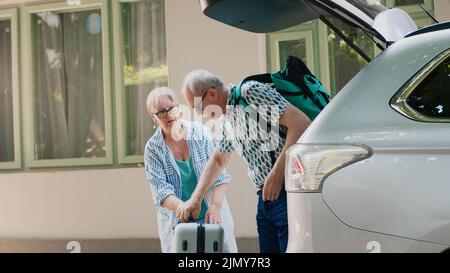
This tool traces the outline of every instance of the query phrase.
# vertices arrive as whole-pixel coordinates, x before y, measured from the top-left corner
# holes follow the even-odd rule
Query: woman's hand
[[[207,211],[205,215],[205,223],[208,224],[221,224],[221,207],[213,204],[214,205],[209,206]]]
[[[185,205],[185,203],[181,201],[181,202],[178,203],[176,207],[175,213],[176,215],[176,219],[181,222],[184,222],[180,219],[182,219],[182,215],[184,215]]]
[[[192,216],[193,219],[198,219],[200,212],[201,206],[201,200],[198,202],[192,199],[187,200],[189,201],[184,202],[177,207],[176,214],[176,219],[181,222],[188,222],[191,216]]]

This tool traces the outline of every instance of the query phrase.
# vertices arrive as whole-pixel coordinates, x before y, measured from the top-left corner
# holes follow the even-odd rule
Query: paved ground
[[[160,244],[159,239],[120,239],[118,240],[78,240],[74,243],[70,244],[71,240],[0,240],[0,253],[67,253],[77,249],[79,245],[81,252],[88,253],[156,253],[160,252]],[[257,238],[239,238],[237,241],[239,252],[244,253],[255,253],[259,252],[258,242]]]

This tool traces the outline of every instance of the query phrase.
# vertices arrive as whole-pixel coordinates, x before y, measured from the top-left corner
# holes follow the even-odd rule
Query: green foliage
[[[130,65],[124,65],[124,82],[125,86],[130,86],[153,82],[162,82],[167,81],[168,77],[168,69],[167,65],[162,65],[159,67],[150,67],[136,71],[134,67]]]

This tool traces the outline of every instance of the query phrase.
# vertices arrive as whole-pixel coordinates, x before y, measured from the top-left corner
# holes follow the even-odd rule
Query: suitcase
[[[193,223],[180,223],[175,226],[173,242],[173,252],[178,253],[222,253],[223,251],[224,231],[222,226],[215,224]]]

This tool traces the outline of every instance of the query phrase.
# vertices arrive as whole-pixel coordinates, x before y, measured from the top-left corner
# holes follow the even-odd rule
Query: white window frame
[[[19,77],[19,55],[18,22],[18,14],[17,9],[7,9],[3,10],[0,10],[0,21],[10,21],[11,27],[11,38],[12,60],[12,92],[13,114],[14,155],[14,161],[8,162],[0,162],[0,170],[7,170],[20,169],[22,165],[21,144],[20,112]]]
[[[314,50],[313,43],[313,35],[312,30],[304,30],[306,31],[286,32],[274,33],[270,35],[271,68],[273,72],[282,69],[280,61],[280,53],[279,46],[280,42],[289,41],[301,40],[305,40],[306,50],[306,54],[307,62],[306,64],[313,74],[315,74]]]
[[[423,11],[419,6],[415,5],[411,5],[395,6],[395,0],[386,0],[386,7],[389,8],[395,7],[400,8],[404,10],[409,13],[423,12]],[[432,12],[433,10],[433,0],[424,0],[424,5],[422,5],[427,11]]]
[[[29,6],[26,6],[21,9],[21,21],[22,57],[22,72],[24,85],[23,92],[24,121],[25,149],[25,158],[26,166],[30,168],[55,167],[113,165],[113,149],[111,88],[110,67],[109,13],[108,6],[108,0],[82,0],[80,5],[75,6],[62,2]],[[103,85],[105,128],[105,136],[106,156],[102,158],[82,158],[60,159],[34,159],[34,122],[33,117],[34,113],[33,70],[33,65],[29,63],[34,61],[32,51],[33,42],[31,39],[31,16],[36,13],[49,11],[58,12],[66,12],[87,11],[89,10],[101,10],[102,22],[102,29]]]
[[[143,155],[127,155],[127,145],[126,132],[127,128],[126,123],[126,97],[124,91],[124,85],[123,70],[124,64],[122,59],[123,47],[123,33],[121,23],[122,25],[120,4],[125,3],[142,2],[146,0],[116,0],[112,2],[112,14],[114,19],[112,23],[113,27],[113,37],[117,37],[114,40],[114,61],[115,65],[114,70],[114,84],[115,90],[116,112],[116,122],[117,148],[118,164],[128,164],[143,163],[144,160]],[[166,50],[168,47],[168,38],[166,34]],[[167,17],[167,8],[164,8],[165,18]],[[163,22],[167,30],[167,19]],[[168,77],[168,83],[170,83],[170,74]],[[150,123],[150,116],[149,121]]]

